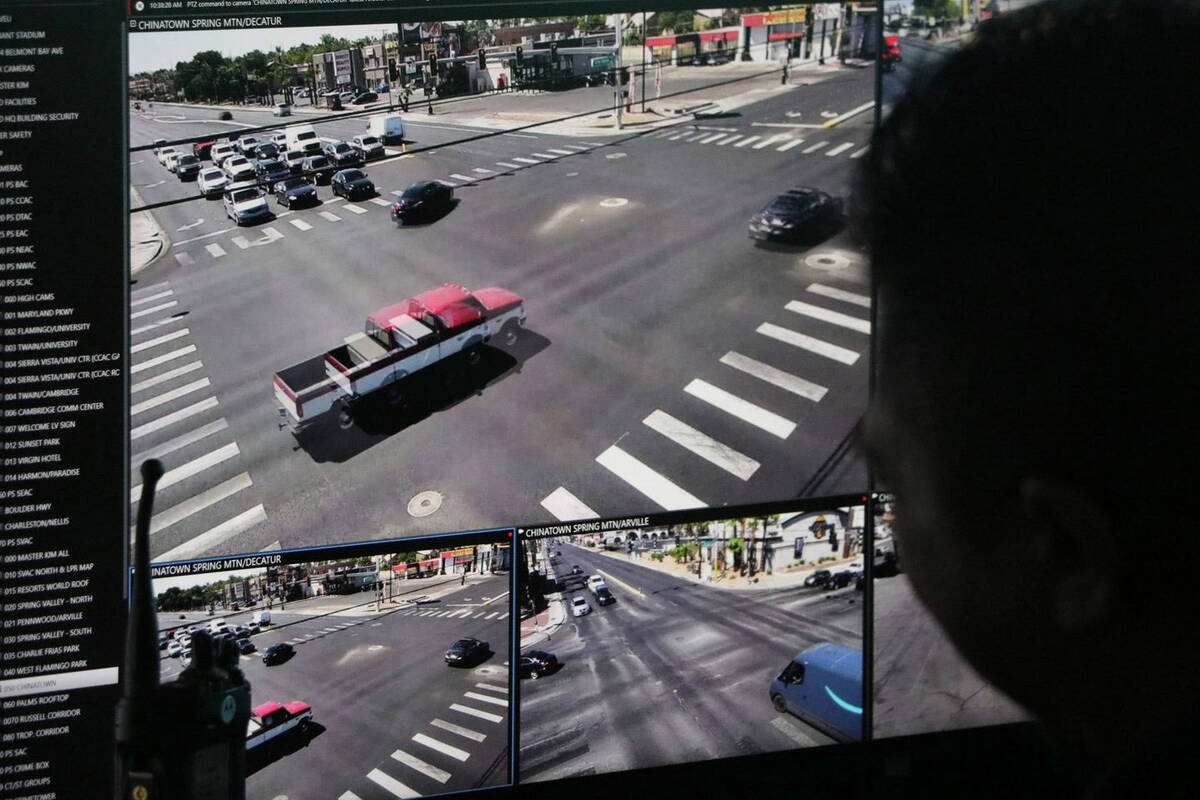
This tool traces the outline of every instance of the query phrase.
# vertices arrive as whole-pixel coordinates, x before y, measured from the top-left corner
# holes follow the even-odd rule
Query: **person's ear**
[[[1047,583],[1044,593],[1050,603],[1049,612],[1054,623],[1066,631],[1081,631],[1102,624],[1111,610],[1117,573],[1115,532],[1110,516],[1088,494],[1074,485],[1052,478],[1028,476],[1019,483],[1019,498],[1022,521],[1026,526],[1036,570]]]

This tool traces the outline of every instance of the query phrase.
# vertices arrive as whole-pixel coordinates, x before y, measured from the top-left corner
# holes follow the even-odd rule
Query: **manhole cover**
[[[407,505],[407,509],[410,514],[415,517],[424,517],[432,514],[439,510],[443,500],[442,495],[436,491],[428,490],[419,493],[412,498]]]
[[[620,207],[629,203],[628,199],[624,198],[612,197],[614,198],[606,198],[599,203],[603,207],[611,208]]]
[[[507,672],[498,668],[487,666],[476,667],[474,672],[479,675],[491,675],[503,672]]]
[[[834,250],[810,255],[805,258],[805,263],[809,266],[813,268],[828,270],[838,270],[843,269],[851,265],[851,260],[841,253]]]

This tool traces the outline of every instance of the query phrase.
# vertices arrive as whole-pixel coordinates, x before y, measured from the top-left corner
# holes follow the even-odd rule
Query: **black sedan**
[[[329,184],[337,169],[324,155],[314,155],[304,159],[302,163],[302,171],[304,175],[312,177],[317,185],[324,185]]]
[[[340,196],[350,200],[373,197],[377,193],[373,183],[364,172],[358,169],[345,169],[336,173],[331,180],[331,187],[335,196]]]
[[[303,206],[317,204],[319,199],[315,188],[307,178],[298,177],[289,177],[274,184],[273,191],[277,203],[290,209]]]
[[[490,651],[488,643],[472,638],[464,638],[453,643],[445,653],[445,662],[450,665],[460,665],[485,658]]]
[[[851,570],[844,570],[833,574],[826,580],[825,587],[827,590],[831,590],[843,588],[849,585],[855,580],[857,573]]]
[[[244,655],[252,653],[257,649],[253,642],[249,638],[236,639],[236,646],[240,654]]]
[[[557,668],[558,662],[555,654],[537,650],[530,650],[520,656],[518,667],[519,678],[537,679],[542,675],[552,672]]]
[[[777,197],[761,211],[752,218],[749,224],[749,235],[752,239],[794,241],[832,232],[843,216],[843,201],[817,189],[804,187],[792,190]]]
[[[831,577],[831,572],[826,569],[821,569],[815,571],[804,579],[804,586],[809,587],[819,586],[824,587]]]
[[[271,665],[285,662],[294,656],[295,652],[291,644],[284,643],[277,643],[267,648],[262,657],[262,661],[264,665]]]
[[[378,101],[378,96],[375,92],[365,91],[355,96],[351,101],[351,104],[358,105]]]
[[[265,159],[257,162],[254,167],[256,176],[258,180],[269,185],[277,181],[282,181],[290,175],[290,169],[286,162],[276,159]]]
[[[391,209],[391,217],[398,225],[447,211],[452,204],[453,194],[452,188],[436,181],[422,181],[408,186]]]
[[[278,146],[272,142],[264,142],[257,145],[255,149],[255,154],[259,160],[275,159],[280,156],[280,151]]]

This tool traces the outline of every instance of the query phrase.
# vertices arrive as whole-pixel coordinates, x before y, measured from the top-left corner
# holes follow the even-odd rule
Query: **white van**
[[[306,155],[319,154],[321,149],[321,141],[313,127],[309,124],[289,125],[285,130],[287,145],[286,149],[303,151]]]
[[[271,612],[265,610],[256,612],[252,616],[252,621],[260,626],[266,626],[271,624]]]
[[[382,114],[369,117],[367,128],[369,134],[376,137],[386,144],[402,140],[404,136],[404,127],[401,115],[397,114]]]
[[[594,595],[598,586],[606,586],[605,581],[603,576],[597,574],[595,575],[591,575],[587,580],[587,586]]]
[[[215,634],[223,632],[227,630],[228,626],[225,620],[221,619],[211,620],[209,624],[209,633]]]

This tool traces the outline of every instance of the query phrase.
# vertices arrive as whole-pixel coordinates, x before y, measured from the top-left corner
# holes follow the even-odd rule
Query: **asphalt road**
[[[320,188],[323,205],[238,230],[224,217],[220,201],[200,200],[159,208],[156,217],[173,242],[168,255],[137,276],[132,289],[133,464],[152,454],[165,462],[151,547],[155,560],[370,539],[692,506],[733,504],[862,490],[866,478],[861,458],[843,448],[866,403],[869,294],[862,257],[841,234],[807,247],[758,246],[746,237],[746,220],[778,192],[806,183],[843,197],[870,136],[869,112],[826,130],[823,121],[871,100],[871,71],[859,69],[810,86],[780,87],[776,79],[748,83],[741,105],[720,114],[615,138],[508,133],[456,145],[450,142],[480,132],[440,122],[410,121],[409,138],[434,150],[367,166],[382,197],[347,205]],[[450,370],[415,388],[418,402],[399,410],[368,412],[350,432],[319,424],[298,439],[280,428],[271,385],[272,373],[334,347],[360,328],[368,312],[445,282],[510,288],[526,300],[528,332],[509,352],[491,351],[475,371]],[[453,182],[458,205],[436,223],[396,229],[387,217],[387,200],[418,178]],[[147,151],[131,154],[131,179],[147,203],[176,198],[182,187]],[[213,129],[188,119],[133,119],[132,142]],[[408,504],[423,491],[437,493],[427,516],[411,516]],[[324,136],[348,136],[344,119],[317,131]]]
[[[317,797],[369,800],[395,797],[398,783],[421,795],[509,783],[509,608],[507,576],[490,576],[462,588],[455,582],[446,593],[434,592],[434,602],[398,606],[398,610],[375,612],[373,601],[347,609],[346,597],[320,597],[287,605],[286,611],[273,610],[273,626],[252,638],[260,652],[242,657],[241,666],[252,688],[252,704],[301,700],[313,707],[315,724],[309,737],[287,736],[279,747],[252,750],[248,762],[247,797],[256,800]],[[445,665],[442,654],[451,643],[466,636],[488,641],[492,654],[472,667],[454,668]],[[292,642],[297,652],[289,661],[273,666],[262,665],[261,653],[276,642]],[[176,659],[164,661],[164,679],[170,679],[180,669]],[[227,618],[231,626],[250,618],[248,614]]]
[[[767,695],[770,683],[797,652],[824,641],[861,649],[864,607],[853,587],[831,592],[804,588],[761,592],[725,591],[675,579],[664,573],[608,558],[573,544],[558,544],[563,554],[551,563],[556,574],[563,578],[578,563],[586,574],[602,573],[618,602],[571,619],[536,649],[553,651],[563,666],[552,674],[520,682],[519,780],[544,780],[828,744],[834,740],[795,717],[775,712]],[[564,590],[564,598],[580,595],[592,599],[586,588]]]

